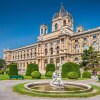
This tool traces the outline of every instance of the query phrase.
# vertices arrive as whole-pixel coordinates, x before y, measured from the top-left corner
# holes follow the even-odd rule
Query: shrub
[[[9,65],[9,70],[8,75],[18,75],[18,73],[17,64],[13,64],[15,63]]]
[[[98,77],[99,83],[100,81],[100,75],[99,73]]]
[[[46,69],[46,73],[50,71],[54,72],[55,70],[55,65],[53,64],[47,64]]]
[[[91,73],[86,71],[85,70],[82,74],[82,77],[85,78],[91,78]]]
[[[53,72],[52,71],[48,71],[50,72],[47,72],[45,76],[48,77],[52,77]]]
[[[4,71],[0,70],[0,74],[4,74]]]
[[[9,74],[9,70],[6,70],[6,74]]]
[[[78,73],[74,72],[69,72],[68,74],[68,78],[71,79],[78,79]]]
[[[68,73],[70,72],[74,72],[78,73],[78,79],[81,75],[80,71],[80,67],[79,64],[73,63],[74,62],[69,62],[62,65],[62,72],[61,73],[62,77],[66,77],[64,78],[68,77]]]
[[[31,76],[31,73],[34,71],[39,71],[38,65],[34,63],[35,64],[28,64],[26,72],[26,76]]]
[[[33,71],[31,74],[32,78],[38,79],[41,78],[41,73],[38,71]]]
[[[5,68],[9,69],[10,64],[5,66],[7,67]]]

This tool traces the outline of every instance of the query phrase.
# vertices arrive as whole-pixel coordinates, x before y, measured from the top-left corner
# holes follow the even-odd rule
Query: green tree
[[[5,60],[1,59],[0,60],[0,69],[5,68]]]
[[[91,46],[90,45],[89,49],[83,51],[82,57],[82,61],[81,65],[86,69],[89,69],[87,68],[92,69],[93,69],[99,66],[100,58],[100,53],[97,51]]]

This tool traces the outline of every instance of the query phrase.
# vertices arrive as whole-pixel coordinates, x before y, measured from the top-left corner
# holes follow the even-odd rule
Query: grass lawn
[[[9,78],[9,76],[8,75],[4,75],[0,74],[0,80],[8,80]]]
[[[7,74],[5,75],[0,74],[0,80],[9,80],[9,76]],[[22,75],[24,76],[24,79],[29,80],[33,80],[31,76]],[[41,79],[51,79],[53,78],[46,77],[44,74],[43,76],[42,74]],[[87,80],[89,78],[80,78],[77,80]],[[68,80],[68,78],[63,78],[63,80]],[[15,80],[16,80],[16,79],[15,78]],[[38,78],[38,80],[39,80],[39,79]]]

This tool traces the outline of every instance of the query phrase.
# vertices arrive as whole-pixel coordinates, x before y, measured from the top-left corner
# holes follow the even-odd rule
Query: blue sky
[[[37,36],[39,36],[39,28],[42,23],[44,23],[48,25],[49,27],[49,33],[51,30],[51,23],[53,14],[59,11],[61,5],[61,1],[62,2],[66,10],[73,16],[74,22],[74,29],[76,29],[77,25],[81,24],[82,25],[84,26],[86,30],[89,29],[95,28],[99,26],[100,26],[100,0],[0,0],[0,58],[2,58],[4,48],[8,48],[12,49],[17,48],[35,43],[36,43],[37,39]]]

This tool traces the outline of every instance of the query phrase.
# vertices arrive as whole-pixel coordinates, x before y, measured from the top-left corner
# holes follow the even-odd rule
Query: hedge
[[[74,72],[78,73],[78,79],[81,75],[80,70],[80,65],[72,62],[69,62],[62,65],[62,70],[61,74],[63,78],[69,77],[68,76],[69,71],[70,72]]]
[[[53,64],[47,64],[46,69],[46,73],[50,71],[54,72],[55,70],[55,65]]]
[[[71,79],[78,79],[78,73],[74,72],[69,72],[68,74],[68,78]]]
[[[91,73],[87,71],[85,71],[82,73],[82,77],[85,78],[91,78]]]
[[[33,71],[31,74],[32,78],[39,79],[41,78],[41,73],[38,71]]]
[[[34,64],[28,64],[26,72],[26,76],[31,76],[31,73],[34,71],[39,71],[38,64],[32,63]]]
[[[17,64],[13,64],[15,63],[11,64],[10,63],[9,68],[8,75],[18,75],[18,73]]]
[[[4,74],[4,71],[0,70],[0,74]]]

